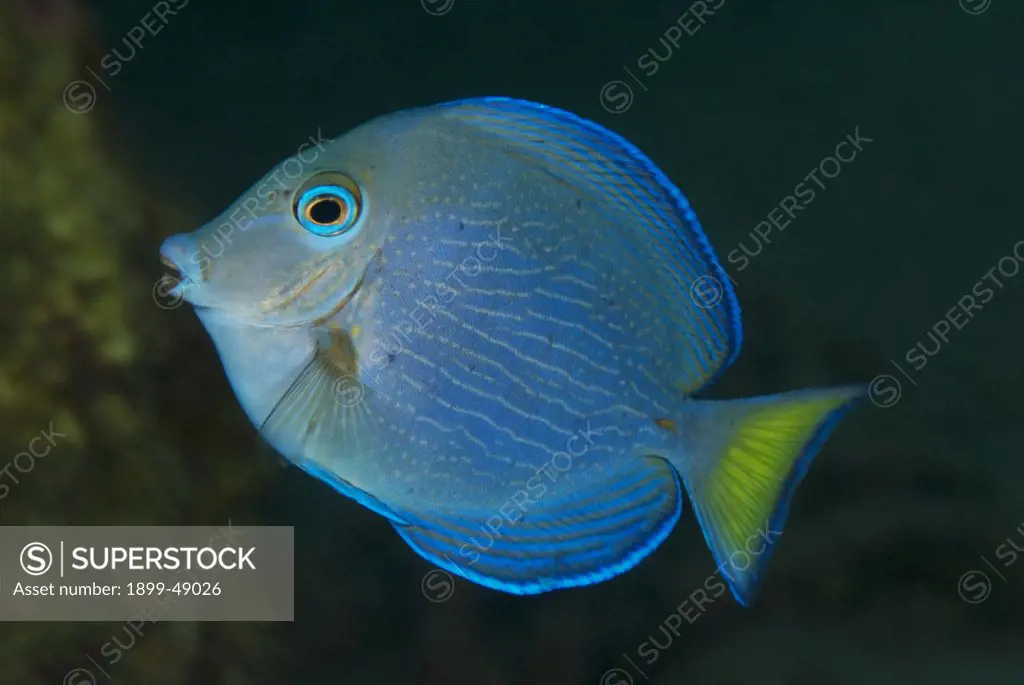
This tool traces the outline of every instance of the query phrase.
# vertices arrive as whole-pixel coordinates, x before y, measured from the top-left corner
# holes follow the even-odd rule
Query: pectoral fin
[[[356,373],[355,354],[348,334],[339,329],[320,330],[318,344],[311,360],[280,399],[260,428],[260,436],[292,462],[308,473],[332,486],[338,491],[397,523],[405,523],[391,508],[344,477],[348,465],[356,463],[360,456],[372,450],[380,438],[380,419],[372,411],[374,391],[360,381]]]

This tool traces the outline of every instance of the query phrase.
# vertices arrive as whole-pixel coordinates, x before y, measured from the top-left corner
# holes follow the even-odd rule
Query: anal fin
[[[548,490],[510,520],[506,501],[473,510],[400,511],[409,524],[396,526],[397,531],[418,554],[436,565],[492,589],[523,595],[597,583],[627,571],[653,551],[667,536],[681,515],[682,491],[676,470],[658,456],[629,459],[621,468],[587,484],[548,483]]]

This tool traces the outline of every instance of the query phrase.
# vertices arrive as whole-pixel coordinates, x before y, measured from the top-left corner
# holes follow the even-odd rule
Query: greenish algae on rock
[[[118,157],[114,132],[105,118],[103,97],[89,112],[74,113],[61,97],[70,82],[88,77],[84,13],[69,2],[46,2],[48,14],[38,15],[39,6],[20,2],[0,4],[0,249],[0,465],[0,522],[4,525],[207,525],[252,522],[251,506],[274,467],[273,459],[255,459],[251,431],[229,396],[216,364],[206,365],[208,377],[189,377],[173,368],[185,355],[170,348],[171,330],[193,324],[184,312],[168,311],[153,286],[161,276],[156,247],[166,234],[181,229],[164,209],[168,202],[155,202]],[[257,667],[268,652],[266,629],[258,625],[154,623],[133,627],[118,623],[3,624],[0,615],[0,681],[23,684],[58,682],[73,668],[86,668],[99,677],[93,658],[117,681],[152,685],[188,683],[197,671],[219,682],[236,682],[239,662]],[[38,459],[25,452],[32,437],[52,430],[52,448]],[[168,397],[191,397],[190,407],[171,404]],[[183,383],[207,384],[220,391],[179,387]],[[234,655],[220,663],[207,655],[221,652]],[[198,415],[206,429],[196,431]]]

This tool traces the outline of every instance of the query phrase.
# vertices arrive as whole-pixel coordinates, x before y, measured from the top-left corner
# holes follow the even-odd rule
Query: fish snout
[[[178,271],[182,281],[197,285],[201,284],[206,279],[201,266],[197,247],[192,239],[187,234],[175,234],[165,240],[160,249],[161,261],[166,265]]]

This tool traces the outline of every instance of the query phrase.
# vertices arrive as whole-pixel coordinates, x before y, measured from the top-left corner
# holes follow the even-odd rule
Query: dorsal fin
[[[553,176],[595,197],[613,216],[615,224],[635,228],[630,242],[650,259],[651,266],[665,277],[665,291],[674,295],[665,306],[694,343],[688,352],[681,387],[689,395],[710,383],[735,359],[741,344],[740,308],[729,280],[715,256],[693,210],[683,195],[656,165],[631,143],[597,124],[553,107],[508,98],[490,97],[451,102],[435,106],[439,116],[465,124],[479,134],[484,142],[498,142],[509,153],[531,162]]]

